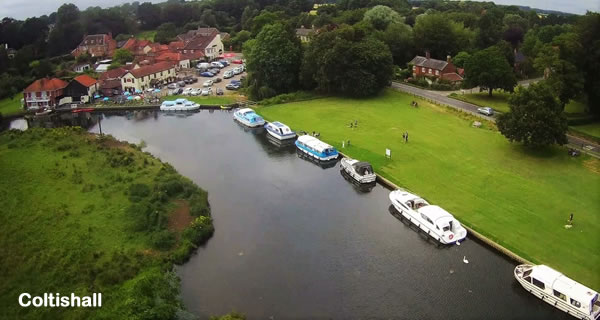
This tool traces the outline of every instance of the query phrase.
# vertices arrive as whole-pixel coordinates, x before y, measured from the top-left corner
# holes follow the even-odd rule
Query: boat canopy
[[[438,220],[443,221],[448,221],[449,219],[453,219],[453,216],[442,208],[436,205],[428,205],[420,208],[419,207],[419,212],[424,214],[428,217],[434,222],[438,222]]]
[[[330,145],[326,143],[325,143],[318,139],[309,135],[301,135],[303,136],[298,137],[297,141],[307,146],[308,146],[318,152],[331,152],[335,149]]]
[[[543,282],[554,290],[559,292],[586,305],[591,305],[591,301],[599,294],[593,290],[582,285],[567,277],[561,273],[545,265],[537,265],[532,270],[531,276],[536,279]]]
[[[357,173],[361,175],[372,174],[373,172],[372,166],[367,162],[357,162],[352,165]]]
[[[188,100],[187,99],[181,98],[177,99],[174,101],[177,103],[184,103]]]
[[[239,113],[244,114],[251,112],[254,113],[254,110],[250,108],[244,108],[242,109],[241,110],[240,108]]]
[[[165,101],[161,104],[164,106],[174,106],[175,104],[175,102],[173,101]]]

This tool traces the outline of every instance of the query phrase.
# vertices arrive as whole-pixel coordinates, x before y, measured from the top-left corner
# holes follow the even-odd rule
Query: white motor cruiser
[[[393,205],[402,215],[405,218],[442,244],[451,244],[464,239],[467,235],[467,230],[449,213],[440,207],[435,205],[431,205],[425,200],[415,195],[402,190],[396,190],[389,193],[389,197]]]
[[[528,291],[539,298],[553,306],[579,319],[592,320],[596,320],[600,318],[600,305],[599,296],[597,292],[578,283],[559,272],[545,265],[535,265],[523,264],[517,266],[514,271],[515,279]]]
[[[200,105],[192,101],[186,100],[188,99],[184,99],[180,98],[182,99],[177,99],[173,101],[165,101],[161,104],[160,109],[162,111],[189,111],[198,110],[200,107]]]
[[[347,158],[343,158],[340,162],[340,169],[344,172],[351,178],[357,182],[361,184],[365,184],[374,183],[376,180],[376,176],[371,165],[367,162],[362,162],[355,159]]]
[[[289,126],[277,121],[273,122],[266,123],[264,127],[267,131],[268,134],[273,137],[277,139],[282,140],[291,139],[296,137],[296,133],[289,128]]]

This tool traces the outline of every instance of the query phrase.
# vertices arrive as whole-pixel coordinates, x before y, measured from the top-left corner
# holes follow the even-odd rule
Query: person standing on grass
[[[406,141],[406,133],[403,133],[402,136],[403,141]]]
[[[408,141],[408,133],[406,130],[406,135],[405,138],[407,144]]]
[[[571,213],[568,221],[569,225],[572,225],[573,223],[573,219],[574,215],[575,214]]]

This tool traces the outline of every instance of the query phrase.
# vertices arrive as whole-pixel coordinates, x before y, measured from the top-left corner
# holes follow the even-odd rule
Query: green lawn
[[[154,41],[154,39],[156,34],[156,30],[152,30],[148,31],[144,31],[139,33],[135,35],[135,39],[136,38],[140,40],[147,40]]]
[[[163,100],[171,100],[175,99],[182,98],[192,101],[202,105],[224,105],[234,103],[236,100],[234,96],[227,95],[223,96],[192,96],[174,95],[172,96],[166,96]]]
[[[351,140],[351,148],[340,149],[352,157],[371,162],[375,170],[398,185],[413,191],[453,213],[460,221],[525,258],[540,263],[545,263],[596,289],[600,289],[600,232],[600,160],[586,156],[570,159],[563,148],[558,147],[539,152],[532,152],[516,144],[511,144],[489,123],[486,129],[471,127],[472,120],[449,109],[430,105],[422,100],[418,109],[410,107],[413,96],[389,90],[376,98],[358,100],[339,98],[328,98],[258,108],[258,112],[270,120],[282,121],[297,130],[321,132],[321,138],[339,149],[343,140]],[[574,213],[574,227],[570,229],[563,228],[570,213]],[[359,129],[352,129],[347,126],[352,120],[358,120]],[[402,134],[407,130],[409,134],[409,144],[402,143]],[[384,154],[386,148],[391,148],[393,159],[385,159]]]
[[[181,258],[193,249],[188,236],[196,233],[195,229],[183,223],[179,229],[171,229],[172,212],[178,212],[178,216],[189,217],[195,208],[207,208],[206,193],[175,172],[173,168],[125,143],[120,143],[111,138],[100,140],[81,129],[61,128],[57,129],[30,129],[24,132],[10,131],[0,134],[0,267],[0,300],[2,319],[133,319],[142,309],[149,314],[163,313],[174,314],[180,306],[178,296],[179,287],[174,275],[167,273],[172,267],[171,260]],[[37,295],[47,292],[59,292],[63,296],[74,292],[84,296],[95,291],[103,293],[103,305],[101,309],[83,308],[61,309],[53,308],[21,308],[17,302],[22,291]],[[199,215],[195,220],[204,225],[210,218]],[[190,209],[179,215],[187,203]]]
[[[481,106],[487,106],[491,107],[495,110],[502,112],[509,112],[508,100],[511,94],[500,90],[494,90],[492,97],[489,97],[488,93],[484,92],[460,94],[455,95],[450,97],[460,100],[472,103]],[[565,107],[565,113],[572,114],[580,114],[585,112],[586,106],[583,102],[576,100],[571,100]]]
[[[600,122],[590,124],[573,126],[569,127],[573,130],[584,133],[584,134],[600,139]]]
[[[0,112],[4,115],[8,115],[17,113],[23,110],[21,105],[20,96],[15,96],[14,99],[7,98],[0,100]]]

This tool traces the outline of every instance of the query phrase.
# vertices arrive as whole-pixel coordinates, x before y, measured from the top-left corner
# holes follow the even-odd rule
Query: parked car
[[[232,63],[235,64],[241,64],[244,62],[240,59],[235,59],[237,60],[233,60]]]
[[[245,72],[246,70],[245,64],[242,64],[240,67],[242,72]]]
[[[219,62],[215,61],[214,61],[209,64],[213,67],[218,68],[224,68],[224,65]]]
[[[213,85],[214,81],[212,80],[206,80],[205,82],[204,80],[203,87],[211,87]]]
[[[198,78],[196,77],[192,77],[191,80],[192,78],[192,83],[194,83],[198,82]]]
[[[214,83],[219,83],[223,80],[222,79],[217,77],[214,81]]]
[[[219,60],[218,62],[225,66],[226,68],[229,64],[229,62],[227,60]]]
[[[193,89],[194,88],[189,87],[187,88],[185,88],[182,93],[184,95],[191,95],[191,93]]]
[[[205,62],[201,63],[198,63],[196,67],[196,68],[201,69],[206,69],[210,68],[210,64]]]
[[[230,83],[226,85],[226,89],[231,90],[237,90],[241,87],[238,84]]]
[[[220,88],[217,88],[216,91],[216,95],[224,95],[224,91]]]
[[[203,90],[199,88],[195,88],[191,91],[191,95],[194,96],[196,96],[200,94],[202,91]]]
[[[216,74],[220,73],[221,70],[217,68],[212,68],[207,71],[210,72],[216,75]]]
[[[478,112],[485,115],[490,116],[492,116],[494,114],[494,110],[492,108],[488,107],[481,107],[477,109]]]
[[[170,89],[177,89],[178,87],[179,86],[175,83],[172,83],[168,84],[167,88]]]
[[[203,88],[201,91],[201,95],[203,96],[207,96],[212,94],[212,87],[207,87],[209,88]]]
[[[243,85],[242,84],[240,80],[234,80],[236,79],[230,81],[231,84],[235,84],[239,86]]]
[[[233,69],[233,73],[236,75],[241,74],[242,72],[241,68],[239,67],[237,67]]]
[[[180,81],[176,83],[178,84],[177,85],[180,87],[185,87],[186,85],[185,81]]]
[[[229,70],[225,72],[223,76],[223,78],[228,79],[233,77],[234,75],[233,71],[231,70]]]
[[[175,88],[177,89],[173,89],[171,95],[179,95],[183,93],[184,89],[182,88]]]
[[[200,76],[205,77],[213,77],[214,75],[213,73],[206,71],[208,72],[204,72],[200,73]]]

